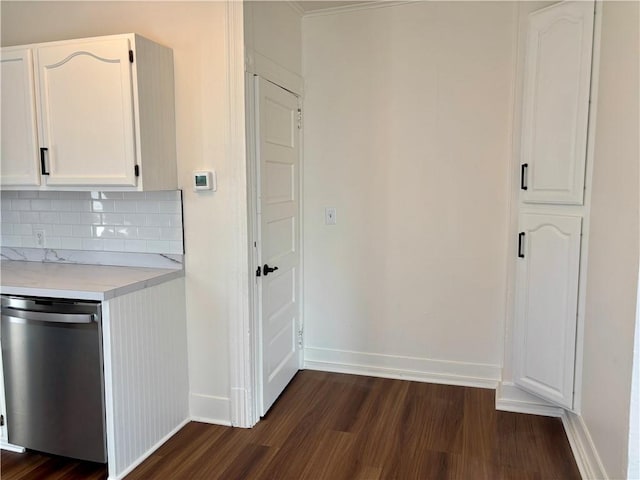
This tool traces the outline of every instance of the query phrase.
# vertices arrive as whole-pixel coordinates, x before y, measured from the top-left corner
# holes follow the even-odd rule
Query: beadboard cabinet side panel
[[[119,478],[149,455],[164,439],[184,423],[189,415],[188,396],[187,349],[184,286],[184,278],[172,281],[112,299],[103,303],[103,315],[105,362],[105,385],[109,478]]]
[[[138,101],[135,106],[138,132],[138,158],[143,160],[140,165],[142,190],[174,190],[177,185],[177,173],[175,115],[173,50],[134,34],[135,47],[134,70],[134,80]]]

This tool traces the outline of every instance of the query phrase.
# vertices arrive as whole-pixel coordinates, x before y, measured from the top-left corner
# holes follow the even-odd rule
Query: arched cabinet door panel
[[[539,214],[523,214],[520,218],[517,271],[515,339],[515,383],[525,389],[565,408],[573,409],[574,368],[576,337],[576,324],[582,218],[574,216]]]
[[[130,48],[129,41],[126,37],[46,46],[38,48],[37,69],[39,78],[41,114],[41,144],[46,150],[48,169],[47,185],[94,185],[135,186],[135,144],[132,69],[129,54]]]
[[[594,12],[594,2],[565,2],[532,13],[529,17],[525,65],[521,145],[521,198],[525,203],[583,204],[591,71]]]

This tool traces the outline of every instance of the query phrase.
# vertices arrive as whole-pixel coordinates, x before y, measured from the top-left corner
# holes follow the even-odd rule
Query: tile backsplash
[[[182,220],[181,191],[141,192],[83,192],[1,191],[0,196],[0,244],[4,247],[16,247],[170,254],[180,254],[184,253]],[[37,232],[44,232],[44,246],[37,245]]]

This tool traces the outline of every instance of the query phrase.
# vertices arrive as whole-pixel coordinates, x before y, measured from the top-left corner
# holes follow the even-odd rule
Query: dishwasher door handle
[[[56,323],[77,324],[85,324],[93,322],[95,318],[95,314],[82,314],[46,312],[41,312],[15,309],[8,307],[4,307],[2,310],[2,315],[4,316],[33,321],[39,321]]]

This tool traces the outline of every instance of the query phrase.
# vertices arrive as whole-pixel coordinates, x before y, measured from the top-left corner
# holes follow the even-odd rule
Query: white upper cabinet
[[[520,218],[520,225],[517,272],[515,337],[516,342],[515,357],[515,383],[531,392],[569,409],[573,408],[574,369],[576,337],[576,320],[578,300],[578,288],[582,217],[544,214],[523,214]]]
[[[133,34],[127,34],[31,45],[34,55],[34,69],[38,127],[38,180],[40,189],[148,191],[177,189],[173,60],[172,50]],[[39,185],[35,183],[13,181],[2,172],[2,185]],[[24,154],[14,161],[30,163]],[[3,130],[3,163],[6,137]],[[6,115],[3,95],[2,116]]]
[[[36,104],[33,71],[33,54],[30,48],[7,48],[2,50],[0,70],[1,76],[1,134],[0,173],[3,185],[21,185],[36,186],[40,185],[39,148],[37,135],[36,114]]]
[[[132,71],[129,59],[129,40],[124,37],[107,40],[39,47],[37,64],[39,76],[41,115],[41,145],[47,149],[47,185],[103,185],[136,186],[135,168],[136,162],[134,126]]]
[[[525,66],[525,79],[523,103],[521,178],[522,200],[528,203],[583,204],[589,104],[594,13],[594,4],[590,2],[564,2],[557,5],[532,13],[529,19]]]

